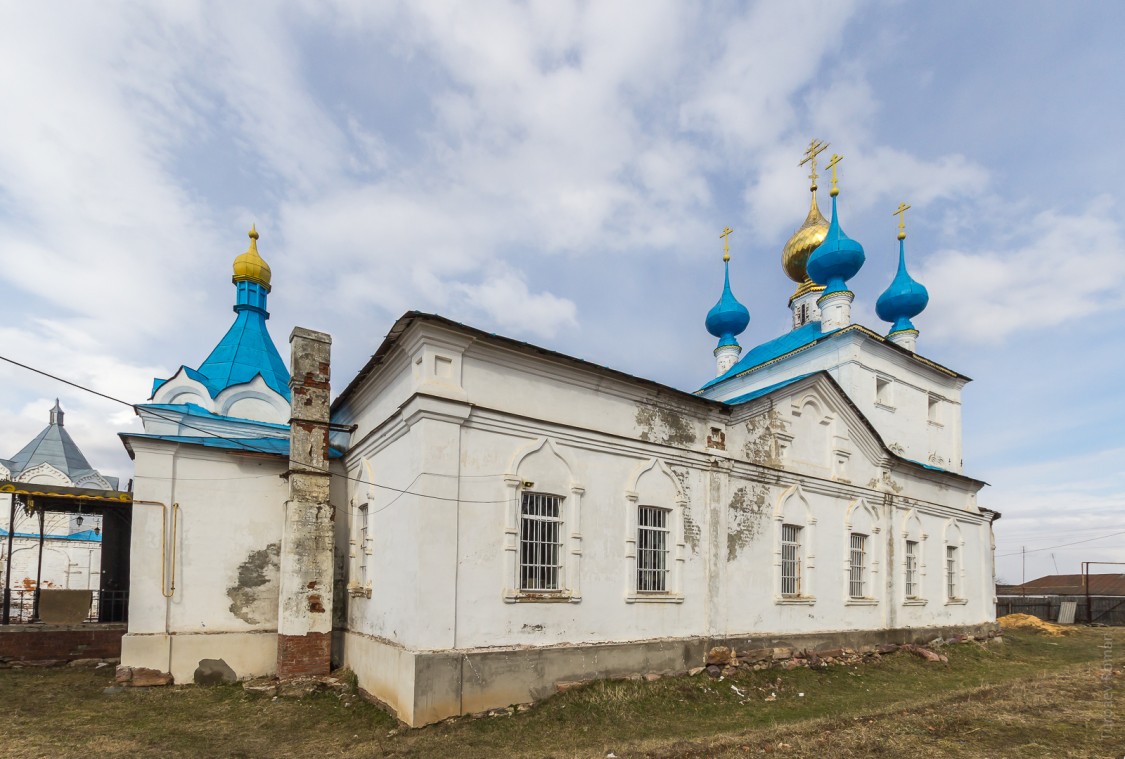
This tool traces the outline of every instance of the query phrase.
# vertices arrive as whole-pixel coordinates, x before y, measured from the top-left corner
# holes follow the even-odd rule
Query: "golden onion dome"
[[[792,298],[811,291],[824,288],[811,281],[805,268],[810,255],[825,239],[830,225],[818,208],[816,197],[816,186],[813,184],[811,206],[805,221],[784,245],[782,256],[782,264],[787,276],[799,285]]]
[[[248,250],[234,259],[232,281],[236,283],[242,281],[248,281],[256,283],[264,287],[268,293],[271,286],[271,270],[269,266],[259,253],[257,249],[257,241],[259,236],[253,224],[248,236],[251,240]]]

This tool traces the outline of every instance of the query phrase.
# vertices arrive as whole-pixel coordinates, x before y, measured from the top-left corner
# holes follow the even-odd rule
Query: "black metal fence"
[[[128,590],[93,590],[91,604],[85,622],[106,623],[127,621],[128,597]],[[35,611],[35,589],[16,589],[11,591],[10,612],[9,620],[11,624],[33,623]]]
[[[1076,623],[1094,622],[1109,625],[1125,625],[1125,597],[1117,596],[1090,596],[1089,617],[1087,613],[1086,596],[1063,596],[1051,595],[1041,596],[998,596],[996,606],[997,617],[1018,613],[1033,615],[1044,621],[1057,622],[1062,602],[1071,601],[1076,602],[1076,611],[1074,619]]]

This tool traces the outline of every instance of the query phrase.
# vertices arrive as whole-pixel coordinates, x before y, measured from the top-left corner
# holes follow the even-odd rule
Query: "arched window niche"
[[[775,602],[781,604],[814,604],[815,536],[816,519],[813,515],[808,501],[799,484],[782,493],[775,510],[774,561],[774,578]]]
[[[626,603],[681,603],[683,599],[683,566],[685,561],[684,512],[688,507],[688,502],[677,480],[665,463],[651,458],[637,467],[629,481],[624,496],[624,518],[626,574]]]
[[[925,605],[927,601],[925,590],[926,562],[925,541],[927,536],[922,527],[921,519],[915,509],[910,509],[903,517],[900,570],[902,578],[901,586],[904,605]]]
[[[580,584],[582,547],[581,504],[584,489],[576,478],[574,465],[554,440],[539,438],[515,451],[504,479],[507,490],[503,566],[503,597],[506,602],[577,602],[581,600]]]
[[[880,542],[877,538],[880,532],[878,510],[861,497],[850,504],[845,515],[843,562],[844,597],[848,605],[877,605],[881,562]]]

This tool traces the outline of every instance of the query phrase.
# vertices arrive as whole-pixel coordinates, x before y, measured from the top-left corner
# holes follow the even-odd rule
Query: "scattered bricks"
[[[555,684],[558,692],[565,692],[585,685],[589,681],[560,681]]]
[[[808,658],[808,651],[805,649],[794,651],[793,658],[804,659]]]
[[[258,678],[243,682],[243,688],[245,692],[263,696],[277,696],[278,682],[271,678]]]
[[[793,649],[784,647],[776,647],[772,649],[772,657],[774,661],[779,661],[791,659],[793,655]]]
[[[94,658],[82,658],[73,660],[68,663],[68,667],[79,668],[94,668],[102,663],[100,659]]]
[[[899,646],[893,643],[886,643],[879,645],[876,649],[877,653],[883,655],[890,654],[896,652],[899,648]]]
[[[787,670],[791,670],[802,666],[801,660],[795,659],[787,659],[789,660],[782,661],[780,665],[782,669]]]
[[[661,679],[661,675],[657,673],[648,673],[644,675],[644,680],[648,682],[654,682]]]
[[[738,667],[729,665],[722,668],[720,673],[724,678],[731,677],[735,676],[738,672]]]
[[[832,659],[839,658],[845,655],[845,649],[839,648],[835,648],[817,652],[818,656],[824,659]]]
[[[708,675],[712,678],[716,678],[720,677],[722,671],[720,667],[716,665],[709,665],[706,669]]]
[[[740,654],[740,658],[745,662],[751,664],[755,664],[761,662],[770,660],[772,657],[773,649],[769,648],[758,648],[745,651]]]
[[[279,681],[277,685],[277,696],[287,698],[302,698],[312,694],[321,689],[321,683],[318,678],[308,677],[301,677],[297,678],[292,678]]]
[[[863,655],[873,654],[876,653],[876,646],[872,645],[864,645],[859,648],[859,653]]]
[[[115,683],[120,684],[126,684],[131,680],[133,672],[133,668],[125,666],[117,666],[115,673]]]
[[[825,666],[824,662],[821,659],[816,653],[809,653],[807,658],[808,666],[810,667],[819,668]]]
[[[901,647],[901,650],[907,651],[927,661],[936,662],[948,662],[947,657],[936,653],[924,647],[912,644],[908,644]]]
[[[150,687],[170,685],[174,682],[173,677],[170,673],[162,672],[154,669],[137,667],[132,669],[131,677],[127,683],[131,687]]]
[[[735,655],[731,648],[724,646],[718,646],[709,650],[706,661],[708,665],[728,665]]]
[[[695,667],[687,671],[688,676],[693,677],[698,675],[703,672],[707,668],[703,667]]]

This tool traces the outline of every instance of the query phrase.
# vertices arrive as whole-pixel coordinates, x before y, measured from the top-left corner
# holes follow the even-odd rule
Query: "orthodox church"
[[[716,339],[716,376],[690,393],[422,312],[400,316],[362,370],[331,399],[331,337],[298,327],[290,335],[291,376],[267,331],[271,271],[257,250],[257,232],[234,264],[235,322],[204,363],[155,382],[152,397],[138,408],[145,432],[121,434],[136,466],[134,510],[129,630],[123,642],[122,665],[158,669],[185,683],[218,661],[229,679],[326,673],[331,666],[349,666],[363,690],[411,726],[548,696],[560,683],[700,667],[712,646],[827,648],[982,632],[994,626],[992,522],[998,515],[976,503],[983,483],[962,473],[961,391],[968,378],[919,354],[915,319],[927,305],[927,291],[908,274],[901,205],[898,270],[876,304],[887,334],[852,322],[850,280],[864,263],[864,248],[843,232],[834,155],[830,221],[818,209],[815,160],[824,145],[814,142],[803,161],[812,164],[811,208],[781,256],[794,282],[791,331],[744,352],[737,339],[751,319],[730,285],[729,229],[724,231],[724,283],[704,326]]]

